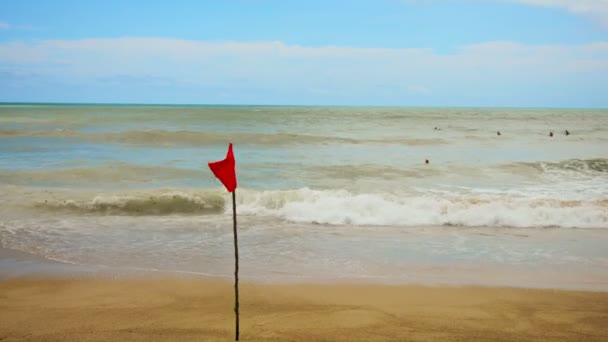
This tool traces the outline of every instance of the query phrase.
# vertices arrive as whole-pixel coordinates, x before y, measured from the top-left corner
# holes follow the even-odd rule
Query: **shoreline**
[[[245,282],[240,285],[240,303],[241,339],[245,341],[349,341],[440,340],[489,340],[504,341],[525,340],[600,341],[608,339],[608,292],[595,292],[466,286],[462,287],[441,287],[406,285],[337,284],[315,285],[307,284],[285,285],[257,284]],[[0,280],[0,338],[7,341],[18,340],[54,341],[61,340],[97,341],[101,340],[224,341],[232,339],[234,333],[233,284],[228,281],[189,278],[153,277],[142,279],[121,279],[28,277]]]
[[[418,268],[421,274],[415,278],[392,278],[388,276],[349,277],[297,276],[291,275],[255,276],[247,275],[241,268],[240,278],[242,282],[264,286],[269,285],[318,285],[322,286],[341,285],[400,286],[504,288],[556,291],[608,292],[608,275],[597,273],[562,273],[543,271],[539,273],[522,269],[496,269],[484,266],[463,264],[455,266],[428,266],[412,265],[412,269]],[[214,274],[194,271],[128,267],[124,268],[68,263],[0,246],[0,281],[35,278],[58,279],[91,279],[108,280],[117,279],[126,280],[149,279],[183,279],[228,282],[233,280],[232,269],[225,274]]]
[[[281,282],[260,282],[240,279],[240,304],[241,340],[246,341],[326,341],[463,340],[513,341],[518,340],[603,341],[608,339],[608,290],[568,290],[564,289],[455,284],[378,283],[352,280]],[[89,341],[112,340],[145,341],[226,341],[234,338],[234,297],[232,277],[206,277],[201,275],[159,271],[133,271],[63,263],[0,247],[0,341],[47,341],[68,340]]]

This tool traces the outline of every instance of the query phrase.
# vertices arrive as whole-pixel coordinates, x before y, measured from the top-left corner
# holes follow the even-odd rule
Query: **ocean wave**
[[[0,138],[26,137],[79,137],[82,133],[74,130],[64,129],[38,130],[12,129],[14,130],[0,130]]]
[[[230,141],[236,144],[270,145],[283,144],[323,144],[334,143],[357,144],[364,143],[381,144],[385,143],[416,146],[446,144],[445,140],[437,138],[410,138],[397,136],[378,138],[359,138],[323,135],[316,135],[281,133],[238,133],[230,132],[224,133],[182,130],[178,131],[162,130],[134,130],[114,132],[87,132],[66,129],[44,130],[0,130],[0,138],[29,137],[47,137],[66,138],[97,142],[106,142],[133,145],[158,146],[197,146],[223,143]]]
[[[578,190],[565,192],[560,184],[557,188],[534,185],[530,189],[488,189],[449,187],[440,189],[420,188],[405,190],[390,189],[384,192],[361,192],[357,191],[301,188],[289,190],[258,190],[241,188],[237,191],[238,215],[266,217],[301,223],[339,225],[419,227],[428,226],[498,227],[519,227],[608,228],[608,194],[605,187],[591,188],[581,195]],[[19,208],[25,208],[25,215],[31,215],[30,210],[53,215],[119,215],[132,216],[149,215],[227,215],[231,214],[230,197],[222,188],[208,189],[154,189],[142,191],[118,191],[83,189],[45,189],[8,185],[0,188],[0,210],[3,215],[22,215]]]
[[[367,164],[347,164],[348,165],[314,166],[302,166],[302,168],[312,173],[320,175],[322,177],[332,179],[342,179],[353,180],[360,179],[365,177],[381,179],[383,180],[392,179],[422,178],[441,174],[446,171],[438,168],[418,167],[397,168],[389,165]],[[466,171],[470,171],[469,167]]]
[[[447,164],[441,165],[434,164],[432,169],[425,165],[421,166],[406,166],[396,167],[392,165],[373,164],[315,165],[302,165],[302,169],[324,178],[357,180],[366,177],[384,180],[406,180],[410,178],[418,179],[432,177],[448,176],[453,177],[490,177],[498,173],[507,173],[512,177],[520,176],[532,180],[557,180],[561,182],[568,180],[574,181],[591,178],[603,178],[608,171],[608,159],[596,158],[594,159],[574,159],[555,162],[516,162],[501,164],[488,164],[484,165],[466,164]]]
[[[499,168],[515,172],[519,172],[534,171],[540,173],[560,173],[560,172],[585,174],[594,173],[608,173],[608,159],[604,158],[593,158],[591,159],[572,159],[554,162],[516,162],[500,165]]]
[[[72,199],[65,195],[43,200],[39,199],[31,206],[36,209],[46,211],[72,212],[82,214],[123,215],[160,215],[183,214],[219,214],[224,212],[224,198],[217,193],[170,190],[159,190],[148,192],[98,195],[91,199]]]
[[[171,180],[175,179],[200,177],[202,171],[198,170],[176,168],[165,166],[147,166],[135,165],[120,162],[94,167],[84,167],[38,170],[40,169],[11,171],[7,170],[0,170],[0,182],[19,185],[26,185],[34,183],[73,184],[85,184],[89,186],[93,184],[106,184],[127,183],[131,184],[136,183],[144,183],[157,180]]]
[[[578,159],[574,159],[557,162],[548,162],[538,163],[539,167],[544,171],[559,170],[578,171],[587,172],[595,172],[608,173],[608,159],[600,158],[596,158],[594,159],[588,159],[584,160]]]
[[[436,226],[440,225],[461,226],[518,227],[608,228],[608,199],[574,200],[543,198],[530,198],[505,195],[468,195],[443,193],[395,194],[352,193],[344,190],[313,190],[305,188],[297,190],[277,191],[241,191],[239,197],[239,214],[278,217],[294,222],[345,225],[420,226]]]
[[[514,176],[522,176],[531,179],[539,180],[543,178],[575,181],[591,177],[602,179],[608,172],[608,159],[597,158],[584,160],[576,159],[557,162],[518,162],[494,165],[479,166],[475,165],[435,165],[431,168],[424,165],[396,167],[392,165],[360,163],[329,165],[315,165],[295,163],[262,163],[249,165],[251,170],[259,170],[263,168],[305,171],[298,176],[309,179],[339,179],[348,180],[373,179],[383,182],[390,180],[403,182],[409,179],[419,179],[444,176],[457,177],[485,176],[494,174],[498,171]],[[34,183],[49,184],[71,184],[82,185],[127,183],[140,184],[156,181],[171,181],[187,179],[200,179],[203,174],[200,169],[191,169],[168,166],[148,166],[117,162],[84,167],[48,169],[0,170],[0,182],[8,184],[25,185]],[[84,164],[84,161],[74,161],[74,165]],[[60,166],[71,166],[64,163]]]
[[[147,130],[149,131],[133,131],[106,133],[95,134],[94,139],[108,140],[109,141],[129,144],[180,145],[195,145],[204,144],[223,143],[227,141],[231,141],[237,144],[252,144],[269,145],[283,143],[317,143],[330,142],[355,143],[356,139],[308,135],[279,133],[273,134],[251,133],[225,133],[186,131]]]

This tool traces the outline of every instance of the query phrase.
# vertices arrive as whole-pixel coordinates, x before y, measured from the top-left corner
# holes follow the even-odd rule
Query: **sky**
[[[280,0],[204,1],[133,1],[3,0],[0,4],[0,102],[150,103],[187,104],[335,105],[608,108],[608,0],[454,0],[284,1]]]

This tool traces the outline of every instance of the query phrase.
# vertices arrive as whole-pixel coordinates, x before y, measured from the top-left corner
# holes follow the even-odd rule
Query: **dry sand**
[[[608,341],[608,293],[501,288],[356,285],[270,285],[242,284],[241,289],[241,341],[410,341],[426,340],[437,341],[498,341],[539,340]],[[231,283],[196,279],[135,279],[6,279],[0,282],[0,341],[165,341],[233,341],[233,288]]]

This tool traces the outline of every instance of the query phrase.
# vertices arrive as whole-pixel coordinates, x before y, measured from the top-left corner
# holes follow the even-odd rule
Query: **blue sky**
[[[13,102],[206,103],[253,104],[454,106],[583,107],[608,107],[608,0],[490,0],[274,1],[32,1],[0,1],[0,101]]]

